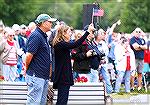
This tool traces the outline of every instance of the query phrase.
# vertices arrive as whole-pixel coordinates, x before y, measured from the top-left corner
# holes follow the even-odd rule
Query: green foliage
[[[57,18],[58,20],[62,20],[64,21],[71,26],[72,26],[77,29],[82,29],[82,22],[83,22],[82,18],[83,14],[83,4],[91,4],[95,2],[99,3],[100,7],[104,9],[104,16],[99,19],[99,21],[100,27],[106,30],[107,27],[112,25],[115,22],[120,19],[121,19],[122,24],[114,30],[118,32],[120,31],[127,32],[131,32],[135,29],[133,28],[139,27],[143,29],[145,31],[149,31],[150,29],[150,25],[149,27],[150,21],[150,13],[149,15],[150,7],[150,0],[122,0],[122,2],[117,2],[117,0],[31,0],[0,0],[0,19],[2,19],[5,24],[6,25],[10,26],[14,24],[15,23],[22,24],[26,24],[26,26],[29,22],[34,21],[37,16],[41,13],[45,13],[49,14],[53,17]]]
[[[0,19],[2,19],[6,25],[10,25],[9,26],[15,23],[25,23],[31,19],[29,16],[31,13],[31,11],[30,10],[31,8],[32,11],[31,5],[26,4],[27,1],[30,1],[28,0],[19,0],[19,3],[18,0],[1,0],[0,3]],[[30,9],[28,9],[26,8],[30,8]]]
[[[149,16],[150,18],[150,16],[148,12],[149,6],[147,3],[150,3],[150,1],[148,0],[137,0],[139,1],[135,0],[128,0],[126,3],[126,4],[122,12],[121,13],[122,25],[125,27],[121,27],[121,30],[127,32],[132,32],[136,27],[140,27],[141,29],[145,31],[149,31],[150,29],[148,22],[149,24],[150,22]]]
[[[29,22],[34,21],[37,16],[42,13],[46,13],[51,15],[53,17],[57,18],[58,20],[62,20],[66,22],[68,24],[76,28],[81,28],[82,24],[82,12],[83,4],[86,3],[91,3],[95,0],[75,0],[77,1],[71,0],[31,0],[33,1],[27,0],[0,0],[0,19],[2,19],[6,25],[10,26],[14,24],[14,23],[23,24],[23,23],[27,25]]]
[[[123,5],[125,4],[118,2],[111,1],[113,2],[111,2],[105,1],[101,3],[100,2],[100,7],[104,9],[104,15],[102,18],[101,16],[100,27],[106,30],[109,25],[110,28],[111,25],[120,19],[120,13],[123,8]],[[118,27],[116,27],[115,31],[119,31]]]

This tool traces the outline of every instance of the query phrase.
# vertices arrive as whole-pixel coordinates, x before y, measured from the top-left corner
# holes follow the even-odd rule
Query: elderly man
[[[51,29],[52,25],[52,22],[56,21],[56,19],[52,18],[47,14],[40,14],[35,21],[35,22],[37,25],[37,27],[34,32],[32,32],[27,42],[26,64],[26,81],[28,86],[27,103],[28,104],[42,105],[46,105],[47,96],[48,92],[48,84],[50,73],[51,67],[50,50],[49,44],[47,40],[47,36],[46,32],[47,32]]]
[[[99,29],[97,35],[95,37],[95,42],[99,51],[100,53],[101,51],[101,55],[103,55],[101,60],[100,63],[99,72],[100,78],[102,76],[105,82],[106,86],[106,91],[109,95],[110,94],[114,91],[113,90],[110,80],[110,75],[109,74],[107,64],[108,66],[108,58],[107,58],[109,50],[105,41],[106,37],[105,31],[103,29]]]
[[[144,39],[141,37],[143,32],[140,28],[136,28],[133,32],[133,36],[130,40],[130,44],[131,48],[134,52],[135,56],[136,67],[138,75],[138,91],[140,91],[142,87],[142,73],[144,62],[143,58],[144,60],[144,50],[147,49],[146,43]],[[131,84],[131,91],[134,90],[134,79],[135,78],[131,77],[131,81],[132,79]]]

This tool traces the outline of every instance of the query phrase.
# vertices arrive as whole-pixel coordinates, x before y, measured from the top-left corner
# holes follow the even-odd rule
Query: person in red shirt
[[[144,72],[150,72],[150,39],[147,43],[147,48],[149,49],[145,50],[144,51]]]

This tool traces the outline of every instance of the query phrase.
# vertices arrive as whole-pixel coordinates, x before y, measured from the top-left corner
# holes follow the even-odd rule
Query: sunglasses
[[[50,23],[52,23],[52,21],[47,21]]]
[[[14,37],[16,35],[9,35],[10,37]]]
[[[142,33],[140,31],[136,31],[136,33]]]

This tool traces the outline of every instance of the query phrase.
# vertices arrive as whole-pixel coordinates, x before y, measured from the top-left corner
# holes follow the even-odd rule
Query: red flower
[[[81,79],[85,79],[84,75],[83,77],[82,75]]]
[[[79,76],[77,79],[77,82],[81,82],[79,81],[81,80]]]
[[[75,81],[75,82],[79,82],[84,83],[88,81],[88,79],[86,77],[82,76],[83,77],[78,77]]]
[[[4,80],[4,76],[0,75],[0,80]]]
[[[87,82],[89,80],[86,78],[85,77],[84,82]]]

